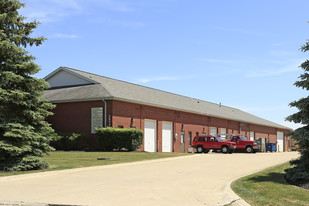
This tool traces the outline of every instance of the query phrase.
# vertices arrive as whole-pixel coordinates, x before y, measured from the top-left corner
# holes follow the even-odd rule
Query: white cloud
[[[100,23],[104,23],[110,25],[120,26],[128,28],[137,28],[144,27],[145,25],[145,24],[141,22],[125,21],[114,20],[110,18],[98,17],[100,18],[98,18],[91,20],[91,23],[96,23],[96,24]]]
[[[305,125],[293,123],[293,122],[286,121],[284,122],[278,124],[280,124],[288,127],[293,129],[294,130],[299,128],[305,126]]]
[[[240,106],[236,107],[246,112],[266,112],[275,111],[288,110],[289,108],[289,106],[287,105],[279,105],[281,106],[276,106],[260,107],[252,107]]]
[[[56,21],[66,16],[70,16],[71,15],[80,13],[82,11],[82,7],[79,0],[43,0],[45,1],[39,0],[28,0],[26,4],[26,7],[21,10],[22,15],[26,16],[30,21],[37,20],[43,23]]]
[[[67,39],[73,39],[78,38],[78,36],[74,34],[65,34],[57,33],[48,37],[50,38],[54,38]]]
[[[214,29],[226,32],[239,33],[247,34],[251,35],[260,36],[265,35],[264,33],[256,31],[244,29],[232,28],[218,27],[214,27]]]
[[[287,73],[300,71],[301,69],[300,70],[299,66],[303,60],[298,60],[294,63],[292,64],[283,68],[275,70],[268,70],[252,71],[244,75],[245,77],[250,78],[264,77],[273,76],[278,76]]]
[[[269,54],[276,57],[282,57],[293,56],[298,55],[294,52],[285,51],[281,51],[277,50],[279,51],[270,51]]]
[[[230,60],[220,59],[215,59],[205,58],[200,59],[205,62],[212,63],[226,64],[230,64],[237,63],[237,61]]]
[[[139,79],[138,82],[142,83],[146,83],[154,81],[173,81],[186,79],[193,78],[193,76],[184,77],[170,76],[163,76],[161,77],[145,78]]]
[[[182,78],[176,77],[169,77],[165,76],[167,77],[161,77],[147,78],[143,78],[138,80],[138,82],[145,83],[147,83],[153,81],[160,81],[175,80],[179,80]]]
[[[58,21],[65,17],[80,14],[84,9],[90,5],[98,7],[103,10],[108,10],[118,12],[132,12],[136,10],[134,7],[137,7],[138,5],[129,4],[128,2],[119,0],[90,0],[84,1],[86,0],[27,0],[26,7],[21,9],[21,14],[28,18],[29,21],[37,20],[43,23],[52,22]],[[125,26],[132,27],[139,27],[141,23],[135,22],[136,23],[127,22],[129,23],[121,23]]]
[[[272,76],[276,76],[291,72],[299,71],[300,70],[297,66],[296,68],[292,67],[290,68],[285,68],[278,70],[270,70],[258,71],[254,71],[249,73],[245,75],[245,77],[250,78],[263,77]]]
[[[103,8],[109,10],[120,12],[131,12],[135,11],[135,7],[134,9],[133,6],[129,5],[128,2],[124,1],[114,0],[91,0]]]
[[[243,111],[254,114],[254,115],[259,116],[262,114],[266,115],[270,113],[272,113],[272,116],[275,117],[277,116],[276,120],[281,119],[278,121],[272,120],[269,118],[264,118],[277,123],[279,123],[278,124],[286,126],[295,130],[296,129],[304,126],[304,125],[291,122],[287,121],[282,121],[283,118],[284,120],[285,119],[284,114],[282,118],[280,114],[279,118],[278,115],[278,113],[283,114],[285,113],[291,109],[289,106],[285,105],[278,105],[280,106],[275,106],[257,107],[251,107],[241,106],[235,107],[240,109]]]

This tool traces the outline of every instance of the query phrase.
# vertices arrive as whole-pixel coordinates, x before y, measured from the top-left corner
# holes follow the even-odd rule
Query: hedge
[[[117,150],[126,149],[129,151],[134,151],[139,148],[140,148],[142,144],[143,134],[142,130],[133,129],[129,129],[117,128],[108,127],[106,128],[98,128],[97,127],[96,132],[98,143],[98,149],[104,151],[112,151],[116,149]]]
[[[87,141],[87,136],[82,134],[74,133],[55,132],[52,136],[53,136],[51,143],[50,141],[50,146],[51,146],[57,150],[71,151],[78,150],[85,150],[87,147],[88,146]]]

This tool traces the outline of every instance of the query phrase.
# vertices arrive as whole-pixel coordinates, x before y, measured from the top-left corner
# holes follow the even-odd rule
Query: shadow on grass
[[[285,179],[284,176],[284,174],[282,173],[271,172],[266,175],[262,176],[257,176],[248,178],[249,181],[258,183],[259,182],[272,182],[278,184],[288,185],[288,184]]]

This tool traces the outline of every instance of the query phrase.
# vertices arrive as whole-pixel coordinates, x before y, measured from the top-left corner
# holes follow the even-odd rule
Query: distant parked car
[[[220,138],[221,137],[209,136],[195,136],[192,143],[192,147],[196,148],[196,152],[199,153],[203,153],[201,152],[207,153],[211,150],[219,150],[223,153],[233,153],[236,147],[236,143],[229,141],[225,141]]]

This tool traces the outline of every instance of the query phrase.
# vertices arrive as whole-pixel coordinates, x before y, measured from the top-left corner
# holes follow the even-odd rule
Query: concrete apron
[[[13,202],[39,203],[98,206],[141,205],[223,205],[233,203],[233,205],[247,205],[247,203],[240,199],[230,188],[230,183],[237,178],[259,171],[268,167],[286,162],[299,156],[297,152],[288,152],[284,153],[266,153],[246,154],[242,153],[224,154],[198,154],[190,156],[181,157],[105,166],[93,167],[14,176],[0,178],[0,205],[5,203],[9,204]]]

